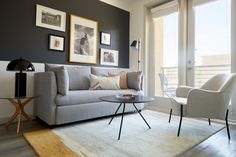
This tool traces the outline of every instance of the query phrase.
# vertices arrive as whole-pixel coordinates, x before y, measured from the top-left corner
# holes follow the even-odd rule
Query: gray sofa
[[[57,125],[90,119],[111,115],[115,112],[119,104],[115,103],[102,102],[99,98],[103,96],[114,95],[124,93],[130,93],[134,94],[143,95],[143,90],[138,91],[133,89],[111,90],[89,90],[89,75],[91,74],[103,76],[107,76],[109,72],[115,73],[119,73],[122,69],[102,68],[93,67],[85,66],[75,67],[66,67],[68,73],[69,79],[69,91],[65,96],[58,93],[57,78],[54,72],[50,71],[45,72],[35,73],[35,86],[34,90],[35,94],[39,96],[35,101],[34,112],[35,116],[45,122],[49,125]],[[135,110],[131,105],[127,105],[126,112],[134,112]],[[136,104],[139,110],[143,109],[144,104]]]

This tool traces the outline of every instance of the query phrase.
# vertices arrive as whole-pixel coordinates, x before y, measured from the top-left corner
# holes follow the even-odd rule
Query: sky
[[[204,56],[216,54],[223,54],[230,53],[230,9],[231,3],[230,5],[230,0],[220,0],[203,5],[194,8],[195,12],[195,56],[196,64],[200,64],[201,56]],[[178,13],[174,13],[164,17],[164,66],[177,66],[178,60]]]

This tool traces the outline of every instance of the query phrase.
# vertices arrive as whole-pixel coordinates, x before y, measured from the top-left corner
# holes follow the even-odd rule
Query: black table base
[[[109,122],[108,125],[110,125],[112,121],[117,114],[118,110],[121,108],[122,104],[123,104],[122,117],[121,118],[120,127],[119,131],[118,140],[120,140],[121,132],[122,130],[123,120],[126,104],[126,103],[120,103],[120,104],[116,111]],[[137,108],[135,105],[135,103],[133,103],[133,105],[136,110],[142,118],[148,127],[150,129],[152,128],[150,126],[141,113]]]

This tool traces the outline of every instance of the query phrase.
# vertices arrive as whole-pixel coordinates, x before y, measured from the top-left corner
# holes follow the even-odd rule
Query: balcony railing
[[[195,74],[194,79],[195,87],[199,87],[205,83],[208,80],[212,77],[217,74],[224,73],[230,73],[230,69],[231,69],[229,64],[225,65],[209,65],[199,66],[195,66]],[[162,71],[163,71],[168,81],[168,87],[177,87],[178,85],[178,71],[177,67],[162,67]]]

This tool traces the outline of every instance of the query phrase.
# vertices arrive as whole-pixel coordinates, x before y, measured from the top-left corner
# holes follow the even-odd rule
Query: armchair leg
[[[177,136],[179,137],[181,127],[183,115],[183,105],[181,105],[180,108],[180,119],[178,131]]]
[[[169,121],[168,121],[170,124],[172,113],[172,109],[171,107],[169,117]]]
[[[211,125],[211,120],[212,119],[208,118],[209,125]]]
[[[230,134],[228,122],[228,114],[229,110],[227,108],[225,119],[227,131],[229,141],[230,139]]]

